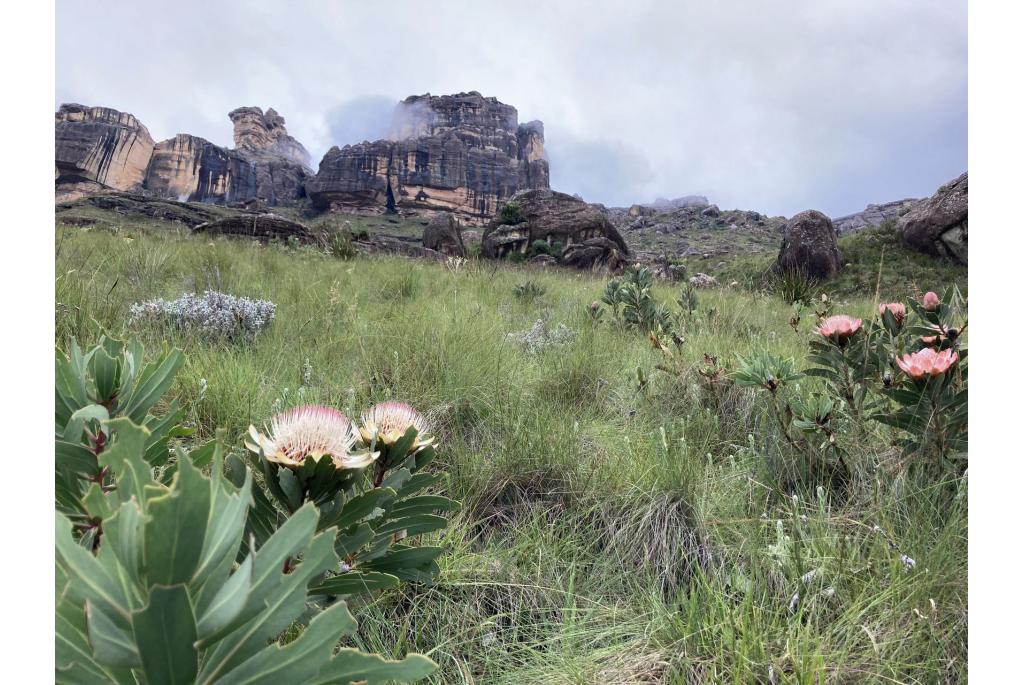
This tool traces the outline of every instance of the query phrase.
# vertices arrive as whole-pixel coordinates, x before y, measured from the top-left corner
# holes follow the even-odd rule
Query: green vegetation
[[[522,223],[525,219],[522,214],[521,206],[516,202],[508,202],[502,205],[499,215],[499,223],[511,225]]]
[[[463,504],[446,530],[425,533],[422,544],[443,548],[435,581],[382,590],[349,605],[359,629],[340,644],[395,659],[419,651],[438,664],[432,683],[690,683],[946,682],[967,678],[967,478],[960,468],[914,469],[918,454],[893,444],[908,434],[875,420],[854,421],[839,435],[845,463],[855,464],[840,484],[802,465],[823,439],[816,422],[830,414],[828,378],[805,377],[815,316],[793,319],[793,307],[757,280],[757,267],[738,259],[719,271],[690,267],[748,287],[704,291],[675,322],[672,349],[611,317],[589,313],[608,281],[589,274],[529,271],[529,279],[548,294],[531,300],[513,295],[524,269],[472,261],[459,270],[394,258],[336,259],[319,251],[187,235],[183,230],[93,226],[57,230],[56,345],[66,353],[74,339],[97,340],[100,326],[115,339],[137,335],[150,351],[167,342],[184,350],[185,361],[153,413],[164,415],[179,401],[182,426],[195,432],[171,441],[189,447],[224,431],[226,444],[239,450],[250,423],[261,427],[275,411],[300,404],[323,403],[357,416],[359,408],[396,397],[426,411],[444,448],[425,470],[439,476],[438,491]],[[233,295],[271,300],[277,307],[274,323],[249,344],[236,344],[186,331],[126,328],[131,304],[213,287]],[[841,311],[868,320],[878,317],[874,293],[883,245],[881,295],[906,302],[912,285],[937,290],[966,281],[966,270],[927,264],[868,232],[842,240],[848,273],[825,289],[850,300]],[[800,447],[785,440],[769,391],[753,385],[769,376],[784,379],[791,406],[808,428]],[[572,342],[530,354],[507,338],[542,318],[574,330]],[[636,305],[679,312],[680,286],[639,282]],[[279,641],[283,652],[319,624],[290,629]]]

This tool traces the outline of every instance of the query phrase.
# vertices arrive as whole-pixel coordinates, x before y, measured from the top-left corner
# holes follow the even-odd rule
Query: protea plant
[[[262,470],[266,490],[254,489],[255,505],[249,516],[249,530],[258,541],[267,539],[287,518],[312,503],[320,513],[320,527],[336,526],[335,551],[344,559],[339,569],[312,591],[317,594],[339,596],[397,586],[400,580],[429,581],[437,572],[436,558],[441,552],[441,547],[414,545],[414,537],[445,528],[447,519],[437,514],[458,509],[458,504],[443,496],[423,494],[440,479],[422,471],[434,457],[434,438],[428,437],[429,427],[423,416],[406,404],[386,401],[364,412],[358,429],[337,409],[320,406],[299,407],[274,416],[265,435],[251,426],[246,444],[253,467]],[[247,468],[240,457],[233,455],[227,458],[228,478],[240,485]]]
[[[436,668],[428,658],[414,654],[396,662],[350,648],[335,649],[340,637],[354,632],[355,621],[342,601],[315,616],[295,640],[282,647],[274,641],[307,610],[309,586],[320,584],[326,572],[339,567],[334,527],[319,532],[317,507],[306,503],[262,544],[245,543],[246,516],[251,504],[252,474],[246,469],[237,488],[222,477],[219,445],[212,446],[212,476],[208,478],[181,453],[177,472],[170,486],[158,482],[144,456],[149,431],[122,418],[100,424],[116,441],[99,455],[99,463],[117,479],[118,489],[97,496],[104,536],[96,554],[75,543],[69,518],[56,513],[56,683],[195,683],[207,685],[237,683],[382,683],[415,681],[428,675]]]

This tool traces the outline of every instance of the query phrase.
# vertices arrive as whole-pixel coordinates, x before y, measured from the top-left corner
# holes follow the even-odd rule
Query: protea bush
[[[117,435],[113,444],[99,455],[98,462],[117,479],[118,488],[96,496],[104,539],[95,554],[75,541],[71,519],[56,513],[56,683],[363,683],[406,682],[423,678],[436,668],[428,658],[414,654],[396,662],[349,648],[334,650],[341,637],[354,632],[355,621],[342,601],[315,616],[296,639],[283,646],[271,641],[306,613],[310,587],[341,564],[335,549],[337,528],[323,525],[313,502],[303,505],[259,546],[245,538],[246,520],[252,501],[252,474],[246,469],[237,488],[223,477],[219,445],[213,448],[211,477],[204,476],[183,453],[178,455],[179,467],[170,485],[157,481],[145,456],[149,432],[125,418],[101,422],[104,432]]]
[[[166,349],[154,359],[146,362],[144,346],[137,339],[126,343],[104,335],[95,347],[84,353],[74,340],[67,355],[57,351],[55,386],[55,489],[57,509],[71,518],[77,526],[86,531],[83,543],[92,544],[94,535],[98,530],[95,509],[103,494],[116,486],[113,475],[102,463],[102,455],[115,438],[110,420],[122,416],[146,428],[144,458],[149,468],[155,469],[161,481],[166,482],[173,474],[175,466],[169,462],[168,439],[191,434],[179,425],[182,413],[177,401],[172,401],[160,417],[151,413],[170,387],[185,358],[179,350]]]
[[[251,426],[247,442],[250,465],[262,473],[264,488],[254,489],[255,505],[249,516],[248,528],[257,541],[268,539],[287,519],[311,504],[319,512],[320,528],[336,527],[334,548],[344,562],[312,592],[333,597],[398,586],[400,580],[427,582],[435,576],[441,547],[409,544],[417,536],[446,528],[447,519],[438,514],[458,509],[457,503],[445,497],[426,493],[440,478],[423,470],[435,458],[434,443],[427,420],[410,406],[399,402],[387,402],[375,405],[362,414],[358,427],[338,409],[320,406],[303,406],[275,415],[264,433]],[[237,454],[227,458],[228,477],[237,485],[243,483],[247,467]]]

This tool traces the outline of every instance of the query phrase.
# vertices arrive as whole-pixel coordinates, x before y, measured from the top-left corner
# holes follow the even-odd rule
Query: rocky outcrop
[[[465,257],[465,249],[459,224],[453,215],[449,213],[439,213],[433,217],[425,228],[422,239],[423,246],[450,256]]]
[[[233,136],[236,151],[258,155],[268,154],[287,160],[308,168],[312,162],[309,154],[302,144],[288,134],[284,119],[272,107],[264,113],[260,107],[242,107],[234,110],[228,115],[234,126]]]
[[[784,239],[774,269],[779,272],[801,272],[814,279],[826,279],[842,270],[842,259],[837,242],[836,233],[829,217],[817,210],[807,210],[796,215],[787,221],[784,227]]]
[[[106,190],[133,190],[142,186],[154,143],[149,131],[133,115],[105,107],[89,107],[77,104],[63,104],[55,115],[55,157],[57,196],[63,199]]]
[[[842,235],[860,230],[867,227],[876,226],[892,219],[897,219],[911,209],[918,200],[911,198],[880,204],[870,204],[860,212],[832,219],[833,224],[838,234]]]
[[[252,207],[294,204],[304,197],[309,158],[305,148],[287,133],[283,118],[271,109],[264,114],[257,106],[235,109],[230,115],[235,127],[236,150],[226,148],[185,133],[155,145],[147,129],[132,115],[105,108],[63,104],[56,114],[56,201],[60,202],[111,190],[142,191],[166,199],[224,204],[236,204]]]
[[[242,203],[256,198],[256,177],[252,164],[239,153],[216,145],[202,138],[186,134],[180,134],[155,146],[148,169],[146,179],[146,189],[159,197],[195,202],[222,204]]]
[[[96,208],[113,212],[124,217],[161,220],[176,222],[192,227],[221,218],[228,209],[195,203],[188,203],[158,199],[139,194],[116,192],[106,192],[102,194],[88,196],[55,205],[55,212],[58,220],[68,223],[67,219],[77,219],[76,212],[80,209]]]
[[[966,171],[958,178],[940,187],[934,195],[918,203],[898,221],[897,228],[906,243],[917,250],[933,255],[946,257],[960,264],[967,265],[968,175]]]
[[[294,239],[304,244],[316,242],[315,236],[302,224],[268,213],[250,213],[233,215],[195,226],[193,230],[197,232],[251,238],[266,242]]]
[[[492,220],[484,231],[482,243],[482,255],[489,258],[505,258],[514,253],[527,254],[533,242],[542,241],[551,246],[558,244],[563,246],[561,262],[575,266],[588,268],[598,264],[618,265],[630,253],[624,240],[609,220],[601,205],[594,205],[564,193],[540,189],[519,192],[510,199],[518,206],[523,222],[513,225],[503,224],[498,220]]]
[[[501,205],[518,190],[549,187],[548,165],[544,151],[543,125],[539,122],[519,123],[515,108],[474,91],[450,96],[411,96],[397,107],[389,139],[331,148],[321,161],[317,175],[307,183],[307,193],[317,207],[378,212],[389,210],[409,214],[442,210],[456,213],[466,223],[480,224],[498,212]]]

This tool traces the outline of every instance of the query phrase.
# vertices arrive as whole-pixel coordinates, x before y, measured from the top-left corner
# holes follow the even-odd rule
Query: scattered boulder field
[[[426,258],[463,257],[478,250],[484,258],[615,271],[630,262],[662,263],[669,259],[721,259],[778,252],[776,270],[798,269],[819,280],[835,275],[844,266],[835,237],[893,221],[908,247],[964,266],[967,262],[967,172],[924,200],[905,199],[867,206],[862,212],[832,219],[812,209],[788,219],[751,210],[723,209],[699,194],[611,208],[552,190],[542,121],[519,122],[516,108],[474,91],[452,95],[412,95],[397,104],[387,137],[329,149],[314,172],[308,150],[287,131],[284,118],[274,110],[243,106],[230,112],[235,147],[227,148],[184,132],[157,143],[135,115],[105,107],[63,104],[55,114],[55,199],[58,220],[67,225],[85,226],[102,221],[102,214],[176,222],[198,231],[268,240],[316,241],[311,225],[323,216],[375,217],[380,230],[355,236],[354,242],[366,252],[391,252]],[[387,224],[401,225],[402,235],[391,235]],[[503,217],[502,208],[514,204],[517,213]]]

